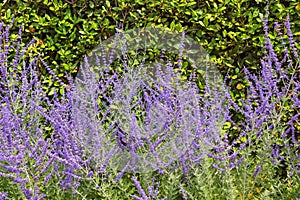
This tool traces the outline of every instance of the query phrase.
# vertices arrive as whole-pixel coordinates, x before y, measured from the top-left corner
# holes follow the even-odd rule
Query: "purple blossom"
[[[289,41],[290,47],[291,47],[294,54],[295,59],[296,58],[299,58],[298,53],[298,51],[295,45],[295,41],[293,37],[293,34],[291,30],[290,23],[289,15],[287,15],[286,18],[285,24],[284,22],[286,28],[288,37],[289,37]]]
[[[146,194],[144,190],[142,188],[139,181],[134,177],[131,178],[131,179],[134,183],[137,189],[143,200],[148,200],[149,199]]]
[[[0,198],[1,200],[5,200],[8,196],[8,192],[1,192],[0,194]]]
[[[256,178],[258,174],[261,169],[261,166],[258,166],[256,169],[255,173],[254,174],[254,178]]]
[[[182,194],[183,199],[185,200],[189,199],[187,197],[186,192],[182,186],[180,186],[180,190]]]

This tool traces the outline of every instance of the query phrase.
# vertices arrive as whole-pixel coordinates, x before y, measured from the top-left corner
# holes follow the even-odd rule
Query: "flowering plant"
[[[299,176],[300,169],[299,142],[299,110],[300,106],[299,59],[288,16],[284,24],[290,45],[286,47],[280,24],[276,23],[275,28],[284,46],[283,57],[281,61],[275,52],[269,37],[267,20],[263,19],[265,30],[265,57],[261,60],[262,70],[260,76],[253,75],[248,70],[244,69],[249,89],[246,99],[236,104],[225,85],[222,90],[217,90],[213,82],[206,81],[204,96],[201,96],[197,86],[197,71],[193,71],[186,88],[177,93],[173,86],[183,86],[181,78],[173,77],[174,69],[181,67],[181,59],[176,65],[167,60],[164,73],[160,64],[156,64],[157,73],[161,78],[156,83],[150,84],[141,80],[136,73],[133,81],[109,66],[113,64],[104,53],[99,59],[108,63],[98,77],[88,71],[92,68],[85,58],[81,79],[73,80],[67,75],[68,85],[61,81],[41,58],[32,58],[29,63],[24,57],[28,48],[34,41],[25,46],[21,42],[21,29],[15,38],[10,37],[9,26],[0,25],[0,106],[0,172],[1,180],[0,191],[3,198],[12,194],[5,186],[13,184],[15,192],[28,199],[41,199],[50,196],[49,189],[54,184],[59,184],[60,190],[67,191],[72,188],[74,193],[85,197],[84,191],[92,191],[103,198],[110,198],[118,193],[111,190],[104,190],[105,186],[117,183],[122,185],[122,179],[126,180],[127,175],[135,174],[129,181],[140,195],[123,194],[134,199],[166,198],[196,198],[215,199],[214,193],[234,199],[243,196],[265,198],[271,196],[275,198],[288,198],[298,196],[300,191]],[[64,91],[61,96],[55,91],[50,99],[43,91],[36,67],[39,60]],[[150,172],[160,180],[151,178],[147,195],[143,187],[149,179],[141,183],[137,177],[149,175],[127,170],[146,166],[153,165],[156,171]],[[229,132],[231,126],[239,129],[240,135],[233,139]],[[125,55],[122,61],[125,67],[121,71],[130,72],[128,59]],[[240,122],[233,121],[233,113],[243,114],[244,120]],[[173,186],[180,186],[180,194],[165,192]],[[179,157],[165,159],[164,154],[168,149]],[[76,81],[85,88],[79,92],[75,86]],[[110,160],[115,161],[114,155],[121,161],[108,166]],[[188,149],[175,145],[187,142]],[[275,184],[285,185],[285,187],[273,189]],[[49,136],[45,136],[45,130],[53,130]],[[172,137],[175,132],[180,133],[182,137]],[[138,131],[143,131],[145,137],[140,137]],[[128,115],[120,117],[119,110]],[[173,144],[167,142],[171,139],[175,139]],[[155,190],[155,181],[159,181]],[[181,42],[181,49],[185,45]],[[159,164],[154,166],[154,161]]]

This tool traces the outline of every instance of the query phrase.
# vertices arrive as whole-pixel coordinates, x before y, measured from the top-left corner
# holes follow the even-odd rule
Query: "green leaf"
[[[246,29],[241,27],[238,27],[238,29],[244,32],[246,31]]]
[[[295,7],[296,10],[300,10],[300,2],[296,4],[298,5]]]
[[[231,123],[229,122],[225,122],[224,125],[224,129],[226,130],[230,129],[231,125]]]
[[[89,7],[93,9],[94,7],[94,3],[91,1],[89,1]]]
[[[201,21],[199,21],[200,25],[204,27],[205,27],[204,23]]]
[[[233,75],[231,79],[237,79],[237,75],[234,75],[234,77]]]
[[[176,29],[178,32],[182,32],[182,25],[180,23],[176,25]]]
[[[11,16],[11,9],[7,9],[6,14],[7,18],[10,18]]]
[[[109,106],[113,109],[119,110],[117,109],[119,108],[115,105],[113,105]]]
[[[241,140],[244,144],[247,140],[246,137],[241,137]]]
[[[269,33],[268,35],[271,40],[275,39],[275,36],[274,36]]]
[[[292,34],[296,36],[300,35],[300,32],[297,32],[295,33]],[[300,5],[300,3],[298,4]],[[300,11],[300,8],[299,9]],[[299,6],[299,7],[300,7],[300,6]]]
[[[203,22],[206,28],[208,25],[208,20],[206,16],[203,21]]]
[[[60,94],[63,95],[64,95],[64,88],[60,88],[59,91]]]
[[[54,95],[54,92],[55,88],[51,88],[48,94],[50,96]]]
[[[65,70],[69,71],[70,69],[70,68],[69,64],[64,63],[62,64]]]
[[[175,20],[173,20],[170,25],[170,29],[173,30],[175,30]]]
[[[106,1],[106,5],[109,9],[110,7],[110,1]]]

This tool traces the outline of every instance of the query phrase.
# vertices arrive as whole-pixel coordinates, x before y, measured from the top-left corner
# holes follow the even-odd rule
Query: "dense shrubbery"
[[[125,83],[119,82],[118,72],[112,71],[104,71],[105,81],[98,83],[83,75],[83,83],[88,87],[82,98],[74,85],[74,80],[68,74],[62,75],[48,66],[46,62],[37,57],[32,57],[28,60],[30,44],[24,45],[21,38],[21,28],[17,35],[9,34],[8,26],[0,25],[0,56],[1,72],[0,99],[1,103],[0,122],[1,131],[0,138],[2,144],[0,148],[0,191],[3,197],[35,199],[68,199],[72,198],[85,199],[131,199],[224,199],[252,198],[263,199],[294,199],[300,197],[299,116],[300,103],[299,96],[300,85],[299,80],[299,58],[288,18],[282,26],[275,25],[275,30],[280,37],[285,29],[287,38],[281,38],[284,49],[283,60],[276,53],[270,39],[267,21],[263,19],[265,51],[261,64],[260,76],[253,75],[245,68],[246,79],[245,83],[250,89],[245,99],[237,103],[230,90],[215,94],[213,100],[199,97],[202,106],[194,106],[199,115],[188,122],[192,129],[180,126],[186,120],[179,118],[185,116],[181,109],[183,105],[172,97],[174,91],[168,87],[170,74],[165,74],[166,79],[151,87],[145,86],[141,96],[134,92],[118,97],[119,101],[127,102],[128,94],[140,106],[137,110],[146,115],[145,119],[134,116],[129,122],[129,133],[124,133],[118,129],[119,120],[108,115],[115,109],[113,98],[106,94],[108,86],[113,86],[114,91],[123,90]],[[185,134],[192,134],[193,141],[189,149],[182,153],[179,160],[175,160],[149,174],[129,173],[126,168],[119,170],[104,164],[113,157],[109,154],[97,161],[97,151],[106,137],[120,139],[108,150],[123,151],[126,146],[130,156],[135,159],[139,156],[138,151],[165,144],[160,137],[167,137],[173,130],[168,118],[155,118],[166,123],[165,132],[158,138],[151,138],[145,141],[133,134],[150,114],[148,108],[163,103],[169,106],[162,106],[160,113],[166,116],[177,116],[180,129]],[[56,84],[60,89],[59,94],[52,90],[52,96],[42,87],[38,68],[43,65],[50,77],[47,81]],[[26,3],[55,5],[50,10],[58,14],[70,4],[54,1],[52,2],[26,1],[17,3],[26,5],[25,9],[30,9]],[[166,8],[174,8],[173,1],[168,4],[162,4],[153,2],[153,9],[157,7],[172,12]],[[84,103],[87,99],[92,102],[93,115],[77,108],[92,106]],[[134,4],[123,4],[122,8],[126,14],[126,6],[143,6],[142,2]],[[238,137],[232,137],[231,126],[239,131]],[[235,121],[232,112],[240,114],[242,120]],[[128,20],[129,24],[135,17],[129,14],[122,19]],[[221,12],[215,3],[209,10]],[[89,70],[89,64],[86,60],[82,68]],[[98,99],[108,102],[108,106],[102,106]],[[192,13],[197,11],[185,10],[185,14]],[[89,2],[89,6],[93,9],[96,5]],[[223,103],[218,97],[226,96]],[[207,84],[206,94],[212,85]],[[225,112],[219,113],[215,110],[223,111],[225,102]],[[203,19],[204,27],[210,28]],[[67,29],[61,26],[63,34]],[[200,6],[192,2],[190,6]],[[91,38],[90,43],[95,42],[95,38]],[[61,46],[61,51],[69,49]],[[93,17],[97,13],[92,13],[89,17]],[[203,12],[198,18],[204,17]],[[193,121],[198,125],[194,128]],[[154,155],[156,150],[150,152]],[[187,8],[188,2],[183,7]]]

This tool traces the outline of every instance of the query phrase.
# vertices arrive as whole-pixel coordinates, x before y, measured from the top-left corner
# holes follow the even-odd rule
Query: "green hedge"
[[[142,0],[134,1],[129,0],[103,1],[98,0],[78,1],[46,0],[7,0],[0,4],[1,14],[1,21],[8,23],[14,17],[16,18],[15,29],[22,24],[26,33],[25,38],[36,38],[38,42],[35,47],[37,52],[43,52],[44,60],[59,72],[64,71],[75,71],[84,54],[93,49],[99,42],[99,38],[105,39],[114,34],[117,24],[123,23],[125,30],[137,27],[154,26],[164,26],[177,31],[185,30],[189,36],[198,41],[218,64],[223,73],[227,72],[228,67],[234,69],[233,74],[234,79],[244,65],[251,69],[257,69],[259,59],[262,55],[263,30],[260,15],[265,13],[266,1],[260,0],[251,1],[245,0],[213,0],[207,1],[185,0],[150,0],[146,1]],[[300,20],[300,4],[295,0],[290,0],[283,3],[276,1],[270,3],[271,22],[278,20],[283,21],[289,12],[294,32],[299,38],[300,33],[294,30],[299,30]]]

